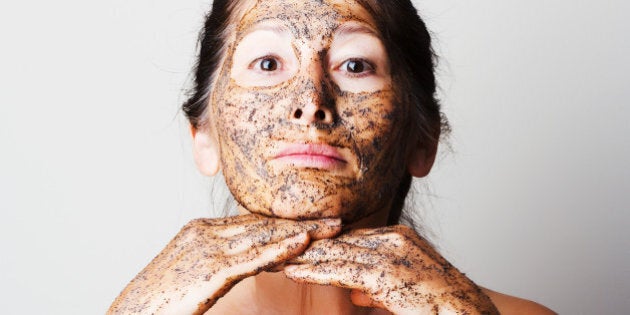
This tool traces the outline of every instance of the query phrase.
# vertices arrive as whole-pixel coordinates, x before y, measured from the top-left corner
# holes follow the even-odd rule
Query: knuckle
[[[404,225],[397,225],[392,228],[396,231],[397,231],[402,234],[407,235],[415,234],[415,232],[411,227]]]
[[[204,223],[203,219],[197,218],[199,219],[194,219],[185,224],[183,228],[182,229],[182,233],[188,234],[193,233],[199,230],[200,228]]]
[[[312,221],[307,221],[303,222],[299,222],[299,226],[302,230],[307,231],[315,231],[321,228],[321,226],[319,223]]]
[[[386,236],[389,240],[395,244],[400,245],[404,244],[406,241],[406,236],[401,233],[393,231],[388,233],[387,232]]]
[[[194,219],[190,221],[184,225],[180,232],[180,237],[187,239],[196,238],[207,234],[209,225],[209,219],[199,218],[198,219]]]
[[[197,218],[189,221],[184,227],[185,228],[196,228],[200,226],[207,225],[208,223],[208,219],[202,218]]]

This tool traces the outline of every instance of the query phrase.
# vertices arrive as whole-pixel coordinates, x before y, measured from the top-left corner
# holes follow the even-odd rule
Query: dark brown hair
[[[435,96],[436,88],[434,55],[431,45],[431,35],[410,0],[357,0],[373,17],[379,30],[390,61],[392,80],[395,84],[395,92],[398,102],[403,105],[408,117],[404,123],[404,130],[408,130],[406,143],[402,143],[407,157],[418,144],[429,149],[435,146],[439,140],[441,132],[448,130],[448,124],[441,114],[440,105]],[[198,129],[207,119],[206,114],[214,77],[221,65],[235,13],[239,6],[239,0],[214,0],[211,11],[206,17],[205,24],[200,36],[199,52],[194,77],[194,84],[189,97],[182,107],[192,126]],[[410,189],[412,178],[410,174],[406,175],[399,185],[390,214],[388,224],[397,224],[400,219],[405,199]]]

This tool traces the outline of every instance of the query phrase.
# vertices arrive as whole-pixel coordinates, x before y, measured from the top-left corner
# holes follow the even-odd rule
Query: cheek
[[[390,196],[396,196],[398,188],[406,173],[404,149],[403,143],[405,138],[404,125],[404,110],[401,106],[394,104],[392,91],[381,91],[374,93],[358,95],[349,99],[342,115],[346,117],[348,126],[352,130],[352,134],[360,160],[361,177],[358,192],[361,196],[355,196],[359,199],[368,199],[369,204],[381,207],[390,207],[384,203],[392,200]],[[377,208],[370,211],[379,211]]]
[[[388,156],[396,153],[398,144],[399,133],[395,127],[400,123],[400,110],[392,103],[392,92],[388,91],[378,91],[380,92],[356,94],[344,97],[342,102],[340,103],[342,122],[349,131],[360,156],[361,168],[366,171],[379,165],[384,156]]]
[[[228,90],[225,96],[221,101],[216,111],[217,123],[219,129],[218,132],[231,141],[223,141],[229,148],[236,145],[242,153],[248,156],[253,157],[257,156],[254,151],[265,149],[259,145],[260,139],[269,138],[274,130],[278,128],[279,121],[275,118],[277,110],[276,105],[278,100],[271,95],[255,91],[246,90],[238,87],[235,87]]]
[[[215,101],[216,107],[213,112],[220,140],[223,174],[232,194],[240,204],[244,206],[250,211],[269,215],[272,196],[270,194],[270,177],[265,162],[271,150],[272,141],[270,141],[278,131],[283,129],[281,116],[282,108],[281,104],[286,101],[279,98],[276,93],[261,92],[254,89],[247,89],[236,86],[231,86]]]

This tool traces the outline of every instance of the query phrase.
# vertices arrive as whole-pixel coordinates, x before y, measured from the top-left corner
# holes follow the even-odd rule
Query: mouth
[[[283,164],[290,164],[291,166],[303,168],[311,168],[327,170],[333,170],[342,167],[348,163],[341,153],[340,150],[335,147],[325,144],[287,144],[280,149],[273,159]]]

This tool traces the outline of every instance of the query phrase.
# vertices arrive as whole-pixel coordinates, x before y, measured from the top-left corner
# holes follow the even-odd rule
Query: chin
[[[301,198],[294,195],[290,196],[286,196],[286,194],[279,194],[271,206],[272,211],[272,215],[277,217],[296,220],[320,219],[327,218],[343,218],[347,215],[343,211],[342,202],[339,197],[335,195],[316,198],[312,196],[305,196]]]
[[[374,220],[382,220],[377,224],[385,224],[389,207],[382,205],[374,206],[380,202],[374,201],[367,204],[347,197],[356,195],[347,193],[343,188],[338,193],[327,195],[301,195],[289,190],[285,191],[278,191],[268,195],[269,199],[269,203],[249,203],[246,201],[240,204],[250,212],[270,217],[279,218],[298,221],[303,220],[313,220],[329,218],[341,218],[344,225],[353,226],[357,224],[361,225],[363,221],[371,222]]]
[[[387,211],[388,207],[382,204],[382,198],[377,198],[375,193],[367,193],[372,191],[361,183],[348,177],[332,176],[327,172],[319,170],[289,169],[279,174],[262,179],[247,181],[251,185],[235,186],[230,188],[234,196],[241,205],[250,212],[266,216],[294,220],[311,220],[327,218],[341,218],[344,224],[352,224],[371,216],[378,212]]]

